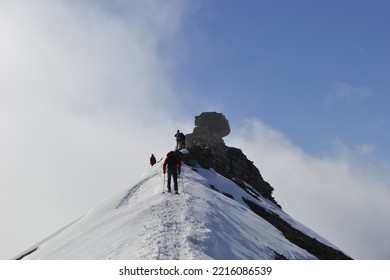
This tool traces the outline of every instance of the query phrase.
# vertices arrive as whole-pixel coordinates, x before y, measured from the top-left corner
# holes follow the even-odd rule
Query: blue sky
[[[386,160],[390,160],[388,126],[389,112],[386,107],[389,102],[390,42],[389,19],[387,15],[390,5],[387,1],[217,1],[204,1],[197,12],[186,21],[189,34],[185,34],[190,50],[180,70],[183,87],[194,87],[198,95],[205,96],[228,114],[232,122],[249,117],[257,117],[286,134],[294,143],[311,153],[321,153],[331,148],[332,141],[338,139],[351,146],[370,145],[375,156]]]
[[[389,32],[388,1],[302,1],[158,0],[104,1],[48,0],[24,1],[0,0],[0,216],[2,227],[0,234],[0,259],[11,258],[84,214],[105,198],[135,184],[148,167],[151,152],[161,159],[175,145],[174,134],[178,128],[187,133],[193,131],[194,117],[204,111],[221,111],[229,120],[232,132],[224,139],[227,145],[238,147],[256,164],[263,176],[275,189],[274,196],[286,212],[357,259],[390,259],[388,231],[390,191],[389,112]]]

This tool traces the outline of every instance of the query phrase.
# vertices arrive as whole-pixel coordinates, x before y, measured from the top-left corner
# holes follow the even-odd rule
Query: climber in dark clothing
[[[156,163],[156,159],[153,153],[150,158],[150,165],[152,166]]]
[[[178,180],[177,182],[178,175],[181,171],[181,167],[182,163],[179,155],[178,152],[170,151],[167,155],[167,156],[163,164],[163,173],[165,174],[167,170],[168,172],[168,185],[167,183],[168,192],[171,192],[171,177],[173,177],[175,194],[178,194]],[[168,166],[168,170],[167,169]]]
[[[176,135],[175,133],[176,141],[176,150],[180,150],[185,148],[185,136],[182,132],[181,133],[178,129]]]

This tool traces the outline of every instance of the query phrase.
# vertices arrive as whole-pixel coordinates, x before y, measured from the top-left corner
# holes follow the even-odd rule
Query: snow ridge
[[[272,202],[265,199],[256,199],[232,182],[214,171],[183,165],[181,178],[179,178],[179,195],[162,191],[165,178],[162,173],[162,162],[154,166],[132,187],[105,200],[74,223],[34,246],[35,250],[19,254],[25,259],[126,259],[153,260],[259,259],[275,259],[276,256],[281,255],[289,259],[317,259],[312,254],[292,243],[276,228],[251,210],[244,200],[250,200],[287,221],[293,226],[308,235],[325,243],[331,244],[290,217]]]

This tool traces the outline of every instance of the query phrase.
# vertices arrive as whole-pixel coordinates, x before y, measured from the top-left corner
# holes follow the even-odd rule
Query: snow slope
[[[150,260],[175,259],[275,259],[275,252],[291,259],[317,259],[313,255],[295,245],[286,239],[282,233],[269,223],[254,213],[243,201],[243,197],[256,202],[266,209],[277,214],[291,225],[308,235],[330,246],[331,244],[293,219],[271,202],[261,198],[257,200],[244,191],[231,181],[210,170],[182,166],[182,176],[179,180],[179,190],[181,194],[162,193],[164,177],[161,162],[150,168],[137,184],[121,193],[114,195],[91,210],[83,217],[34,246],[16,258],[23,256],[23,259],[133,259]]]

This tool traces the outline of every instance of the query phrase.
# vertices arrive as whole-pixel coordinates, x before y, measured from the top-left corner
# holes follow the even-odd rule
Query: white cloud
[[[379,163],[367,156],[366,152],[373,148],[364,145],[358,149],[350,149],[345,145],[337,145],[333,154],[326,157],[311,156],[293,144],[282,134],[258,120],[251,120],[245,122],[239,131],[232,130],[232,134],[226,140],[228,145],[242,148],[244,153],[256,164],[265,179],[275,188],[274,196],[288,214],[319,233],[354,258],[359,259],[390,259],[388,234],[390,226],[387,222],[390,218],[388,207],[390,199],[390,190],[388,185],[390,166],[385,163]]]
[[[0,235],[0,259],[12,257],[84,213],[101,199],[137,180],[148,166],[150,153],[162,158],[175,144],[173,132],[189,125],[176,118],[181,112],[176,99],[170,75],[170,69],[174,56],[167,57],[171,41],[177,40],[185,8],[184,1],[114,1],[108,6],[107,2],[43,1],[0,1],[0,134],[0,166],[1,170],[0,183],[1,192],[0,205],[2,228]],[[81,193],[81,197],[75,197],[74,193]]]
[[[331,82],[330,84],[332,89],[332,93],[328,96],[326,100],[328,104],[337,100],[342,100],[350,104],[352,104],[369,97],[373,95],[373,90],[369,87],[358,87],[347,83],[339,82]]]

